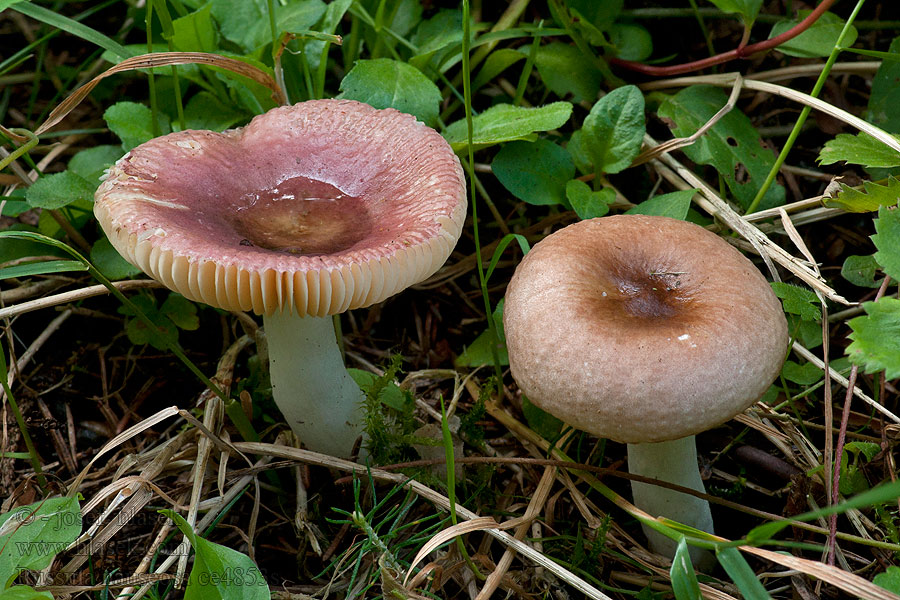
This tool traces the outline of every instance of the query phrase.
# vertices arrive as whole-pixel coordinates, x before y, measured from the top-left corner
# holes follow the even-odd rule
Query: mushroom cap
[[[123,257],[163,284],[191,299],[229,310],[250,310],[262,314],[293,310],[298,315],[324,316],[377,303],[434,273],[448,258],[461,232],[466,212],[465,182],[459,161],[443,137],[411,116],[392,109],[381,110],[350,100],[315,100],[277,108],[255,118],[245,127],[222,132],[187,130],[153,139],[131,150],[111,168],[95,195],[95,214],[114,247]]]
[[[520,263],[508,287],[504,308],[504,327],[511,371],[520,388],[533,403],[576,428],[623,443],[639,443],[672,440],[702,432],[731,418],[759,399],[778,374],[788,347],[787,325],[781,305],[763,276],[747,258],[716,235],[696,225],[665,217],[622,215],[582,221],[558,231],[536,244]]]

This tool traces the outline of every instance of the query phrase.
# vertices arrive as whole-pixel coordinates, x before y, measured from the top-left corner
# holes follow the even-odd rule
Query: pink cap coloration
[[[229,310],[250,310],[263,315],[288,310],[300,315],[324,316],[374,304],[430,276],[445,262],[461,233],[466,211],[465,183],[459,162],[444,138],[409,115],[348,100],[317,100],[274,109],[253,119],[246,127],[222,133],[188,130],[157,138],[135,148],[113,166],[96,194],[95,214],[110,240],[122,256],[165,285],[191,299]]]

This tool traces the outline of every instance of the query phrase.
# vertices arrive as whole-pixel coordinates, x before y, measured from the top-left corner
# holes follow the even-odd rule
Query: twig
[[[33,311],[57,306],[109,293],[108,289],[103,285],[94,285],[22,303],[0,309],[0,319],[10,318]],[[119,290],[123,291],[137,289],[165,287],[160,283],[154,280],[129,280],[111,283]]]
[[[666,77],[699,70],[738,59],[746,59],[756,54],[770,50],[790,40],[804,32],[814,23],[834,4],[835,0],[823,0],[811,13],[798,24],[776,37],[749,45],[741,45],[734,49],[708,58],[681,64],[662,67],[614,58],[609,59],[610,64],[655,77]]]

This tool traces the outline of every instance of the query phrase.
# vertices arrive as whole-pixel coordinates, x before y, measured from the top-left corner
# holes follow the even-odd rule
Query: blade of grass
[[[105,35],[77,21],[30,2],[22,2],[10,7],[15,11],[74,35],[114,53],[119,59],[127,59],[130,54],[122,45]]]

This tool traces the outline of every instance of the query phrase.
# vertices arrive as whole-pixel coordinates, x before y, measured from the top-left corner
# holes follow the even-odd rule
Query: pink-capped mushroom
[[[187,298],[226,310],[252,311],[263,316],[268,342],[274,399],[293,430],[309,449],[346,457],[361,430],[361,392],[343,367],[330,315],[375,304],[430,276],[445,262],[461,233],[466,211],[465,183],[458,159],[441,136],[409,115],[348,100],[316,100],[273,109],[242,128],[222,132],[188,130],[156,138],[133,149],[112,167],[95,196],[95,214],[114,247],[133,265]]]

